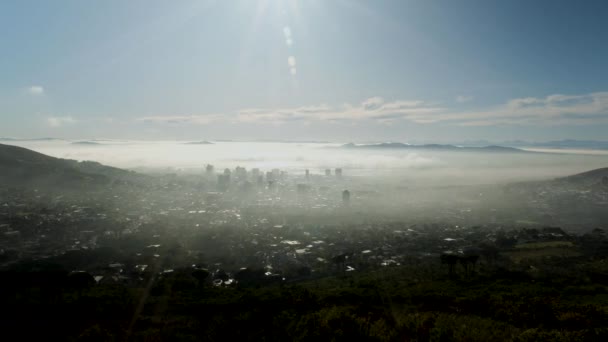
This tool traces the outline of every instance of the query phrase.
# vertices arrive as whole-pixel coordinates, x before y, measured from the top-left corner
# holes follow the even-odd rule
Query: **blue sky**
[[[103,1],[0,1],[0,136],[29,137],[151,139],[213,139],[386,140],[440,142],[484,139],[494,141],[517,139],[537,141],[568,138],[608,140],[608,1],[401,1],[292,0],[178,1],[109,0]]]

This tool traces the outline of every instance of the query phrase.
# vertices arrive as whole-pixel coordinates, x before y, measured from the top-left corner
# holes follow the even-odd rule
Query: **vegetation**
[[[121,285],[94,285],[62,270],[59,266],[41,264],[33,271],[2,272],[2,329],[27,339],[95,340],[108,341],[127,340],[144,341],[179,340],[290,340],[297,341],[320,340],[431,341],[532,341],[545,340],[568,341],[594,341],[608,339],[608,264],[601,258],[568,259],[567,272],[557,266],[562,260],[546,260],[524,267],[511,263],[509,268],[482,263],[475,271],[465,274],[463,267],[457,266],[452,277],[440,262],[416,263],[396,267],[296,282],[264,285],[251,280],[227,287],[216,287],[211,284],[208,272],[198,269],[181,269],[150,280],[145,287],[128,287]]]

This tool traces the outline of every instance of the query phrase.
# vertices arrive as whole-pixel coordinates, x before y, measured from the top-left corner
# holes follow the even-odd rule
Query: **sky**
[[[484,0],[438,1],[256,0],[183,0],[179,1],[129,0],[80,1],[76,0],[37,1],[0,1],[0,137],[54,137],[68,139],[290,140],[431,142],[583,139],[608,140],[608,1]]]

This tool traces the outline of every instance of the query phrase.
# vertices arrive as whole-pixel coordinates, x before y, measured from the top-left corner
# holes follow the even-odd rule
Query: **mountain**
[[[81,186],[100,186],[115,183],[136,183],[142,180],[144,176],[133,172],[103,165],[98,162],[69,160],[51,157],[22,147],[0,144],[0,186],[21,187],[56,187]]]
[[[94,141],[76,141],[78,142],[72,142],[71,144],[76,145],[80,145],[91,146],[100,145],[102,144]]]
[[[407,144],[395,142],[388,142],[390,143],[366,144],[357,145],[353,143],[349,143],[341,146],[341,148],[356,149],[394,149],[417,150],[449,151],[488,152],[511,153],[533,153],[533,152],[522,150],[517,148],[493,145],[480,147],[473,147],[467,146],[467,147],[444,144],[425,144],[421,145]]]
[[[61,139],[49,137],[37,138],[32,138],[28,139],[20,138],[0,137],[0,141],[59,141],[63,140]]]
[[[207,141],[194,141],[192,142],[186,142],[182,144],[191,145],[209,145],[214,143]]]
[[[604,168],[601,168],[569,176],[556,179],[556,181],[579,185],[587,185],[591,186],[593,185],[604,184],[608,185],[608,167]]]

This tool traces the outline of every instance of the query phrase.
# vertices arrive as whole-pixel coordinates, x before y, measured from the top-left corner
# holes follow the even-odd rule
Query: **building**
[[[335,176],[338,177],[342,177],[342,168],[336,168],[335,171]]]
[[[272,169],[272,172],[273,180],[278,180],[280,176],[281,173],[280,170],[275,168],[276,169]]]
[[[223,191],[224,191],[228,190],[230,183],[230,174],[223,173],[225,174],[220,174],[217,176],[217,180],[218,190]]]
[[[266,172],[266,179],[268,182],[276,180],[275,179],[274,174],[271,172]]]
[[[342,193],[342,200],[344,204],[349,204],[350,202],[350,191],[348,190],[344,190]]]
[[[257,181],[260,175],[260,171],[259,168],[253,168],[251,171],[251,178],[253,182]]]
[[[297,191],[298,195],[303,195],[309,192],[310,188],[310,185],[306,184],[303,184],[299,183],[301,184],[297,184]]]
[[[243,167],[237,166],[235,170],[235,178],[240,181],[243,181],[247,179],[247,172],[245,168]]]

